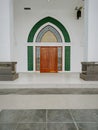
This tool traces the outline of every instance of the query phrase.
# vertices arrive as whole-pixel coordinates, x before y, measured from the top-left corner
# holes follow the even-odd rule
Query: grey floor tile
[[[18,124],[18,125],[16,129],[17,130],[46,130],[46,125],[43,123],[34,123],[32,124],[28,123],[30,124]]]
[[[74,124],[75,123],[48,123],[47,126],[47,130],[77,130]]]
[[[79,130],[98,130],[98,124],[96,123],[80,123],[78,124]]]
[[[88,110],[82,109],[84,110],[70,110],[76,122],[80,122],[81,123],[86,122],[84,123],[89,122],[96,122],[98,119],[96,115],[96,110]]]
[[[18,121],[21,123],[28,123],[41,122],[45,122],[46,120],[46,110],[23,110],[21,114],[22,114],[21,119]]]
[[[0,124],[0,130],[16,130],[16,126],[18,125],[14,124]]]
[[[96,123],[98,123],[98,109],[95,110],[96,116]]]
[[[4,110],[0,112],[0,123],[17,123],[19,120],[21,116],[21,111],[19,110]]]
[[[70,114],[69,110],[47,110],[47,122],[73,122],[73,120]]]

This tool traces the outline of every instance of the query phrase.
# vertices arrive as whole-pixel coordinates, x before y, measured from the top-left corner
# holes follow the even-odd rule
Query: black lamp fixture
[[[75,10],[77,10],[77,20],[78,18],[78,21],[81,16],[81,11],[83,7],[82,6],[80,7],[76,7]]]
[[[24,7],[24,10],[31,10],[31,8],[29,7]]]

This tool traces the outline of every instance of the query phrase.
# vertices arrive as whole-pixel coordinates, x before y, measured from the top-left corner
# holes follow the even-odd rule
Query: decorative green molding
[[[27,47],[28,57],[28,71],[33,71],[33,46],[29,46]]]
[[[70,46],[65,46],[65,71],[70,71]]]
[[[33,42],[34,38],[35,35],[37,31],[40,27],[48,22],[52,23],[53,24],[58,27],[61,31],[63,35],[64,39],[64,41],[69,43],[70,41],[70,37],[68,32],[64,26],[61,24],[63,23],[61,23],[57,20],[51,17],[48,17],[44,18],[35,24],[33,28],[31,30],[29,34],[27,42]]]

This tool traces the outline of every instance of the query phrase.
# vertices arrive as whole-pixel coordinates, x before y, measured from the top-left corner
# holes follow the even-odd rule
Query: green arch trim
[[[31,30],[29,34],[27,42],[33,42],[34,41],[34,37],[38,29],[43,25],[48,22],[52,23],[53,24],[58,27],[61,31],[63,35],[64,39],[64,41],[69,43],[70,41],[70,37],[68,32],[64,26],[61,24],[63,23],[61,23],[57,20],[51,17],[47,17],[42,19],[38,22],[37,22]]]

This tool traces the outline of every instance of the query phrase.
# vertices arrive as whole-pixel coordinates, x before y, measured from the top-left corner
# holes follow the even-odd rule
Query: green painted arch
[[[48,22],[52,23],[53,24],[58,27],[61,31],[63,35],[64,39],[65,42],[69,43],[70,41],[70,37],[68,32],[64,26],[61,24],[63,23],[61,23],[57,20],[51,17],[47,17],[42,19],[38,22],[37,22],[31,30],[28,36],[28,38],[27,42],[33,42],[34,41],[34,37],[37,31],[40,27]]]

